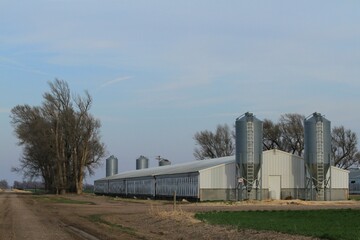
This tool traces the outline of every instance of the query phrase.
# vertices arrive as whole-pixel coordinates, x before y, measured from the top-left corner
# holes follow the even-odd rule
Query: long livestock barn
[[[159,166],[161,167],[143,169],[126,172],[115,175],[95,181],[95,194],[106,194],[130,197],[137,196],[141,197],[162,198],[172,197],[176,190],[176,196],[189,199],[197,199],[204,200],[209,198],[206,195],[206,190],[216,188],[216,191],[223,191],[234,188],[235,171],[234,168],[235,161],[234,157],[226,157],[222,158],[197,161],[175,165]]]
[[[131,197],[168,198],[173,197],[175,191],[177,197],[202,201],[213,200],[238,200],[238,194],[239,182],[236,178],[236,167],[235,156],[197,161],[174,165],[170,165],[130,171],[118,174],[101,179],[95,181],[95,193],[99,194]],[[307,189],[307,181],[311,181],[306,172],[305,163],[303,158],[284,152],[277,150],[271,150],[263,152],[263,160],[259,178],[261,182],[259,192],[262,199],[311,199],[309,195],[314,194],[313,189]],[[327,179],[329,179],[328,188],[326,192],[327,200],[345,200],[348,198],[349,178],[349,172],[332,166],[327,173]]]

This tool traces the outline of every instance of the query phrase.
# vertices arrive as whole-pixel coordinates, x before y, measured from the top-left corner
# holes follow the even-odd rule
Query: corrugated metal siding
[[[94,184],[94,192],[100,194],[105,194],[109,193],[108,185],[108,181],[106,180],[104,181],[95,181]]]
[[[349,188],[349,171],[332,166],[330,169],[331,171],[331,188],[341,188],[339,189]],[[329,176],[329,172],[327,176],[328,178]]]
[[[176,195],[180,197],[184,197],[199,198],[199,173],[190,173],[186,174],[180,174],[172,175],[156,176],[156,195],[159,196],[167,196],[165,197],[173,196],[175,190],[176,191]]]
[[[154,189],[155,183],[153,178],[148,178],[142,179],[144,178],[140,178],[138,179],[127,179],[126,182],[126,194],[129,195],[144,195],[155,196],[155,187]]]
[[[226,189],[235,188],[236,171],[235,162],[232,163],[219,165],[214,167],[202,170],[199,171],[200,175],[200,189]]]
[[[291,154],[277,150],[271,150],[263,152],[262,178],[262,188],[269,188],[269,184],[268,180],[269,176],[274,175],[281,175],[281,188],[303,188],[305,180],[304,179],[305,173],[304,164],[304,160],[301,158]]]
[[[109,180],[109,192],[114,194],[125,195],[126,193],[126,184],[124,179],[118,179],[114,180]]]

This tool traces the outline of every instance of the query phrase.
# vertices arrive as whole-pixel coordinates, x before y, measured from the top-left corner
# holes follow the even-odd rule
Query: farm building
[[[331,157],[331,132],[330,121],[320,114],[315,112],[304,120],[304,158],[277,150],[262,151],[263,143],[263,123],[251,113],[247,112],[235,120],[236,140],[235,156],[193,162],[175,165],[170,165],[148,169],[148,158],[141,156],[136,162],[137,170],[114,175],[95,181],[95,194],[110,194],[130,197],[135,196],[158,198],[172,197],[175,193],[178,198],[196,199],[201,201],[214,200],[273,199],[337,200],[344,200],[348,198],[349,191],[349,172],[332,166]]]
[[[309,181],[311,181],[305,162],[303,158],[292,154],[277,150],[269,150],[263,152],[263,162],[261,171],[262,173],[262,186],[264,198],[279,199],[315,199],[316,190],[309,187]],[[331,166],[328,171],[325,178],[328,182],[325,194],[325,200],[348,200],[348,195],[349,171],[332,166]]]
[[[177,196],[183,198],[200,200],[223,199],[230,199],[230,196],[223,197],[230,194],[231,189],[235,189],[235,162],[234,157],[223,157],[225,158],[212,159],[201,161],[196,161],[175,165],[160,166],[155,168],[140,169],[122,173],[95,181],[95,193],[100,194],[109,194],[130,197],[137,196],[141,197],[162,198],[172,197],[175,191]]]
[[[360,168],[355,168],[357,169],[350,169],[349,178],[349,194],[360,194]]]
[[[101,179],[95,181],[95,193],[132,197],[168,198],[173,196],[175,191],[178,198],[184,198],[202,201],[213,200],[239,200],[239,189],[241,185],[236,179],[236,165],[235,156],[215,159],[211,159],[180,164],[163,166],[130,171],[118,174]],[[315,189],[307,189],[307,173],[304,159],[300,157],[278,150],[269,150],[263,152],[263,159],[259,178],[260,182],[258,191],[261,199],[312,199],[310,195],[315,193]],[[329,179],[328,187],[325,192],[326,200],[344,200],[348,198],[348,192],[349,172],[335,167],[330,167],[326,179]]]

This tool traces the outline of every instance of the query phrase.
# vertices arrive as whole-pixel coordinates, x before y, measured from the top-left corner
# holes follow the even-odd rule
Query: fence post
[[[175,189],[173,196],[173,211],[177,210],[176,209],[176,191]]]

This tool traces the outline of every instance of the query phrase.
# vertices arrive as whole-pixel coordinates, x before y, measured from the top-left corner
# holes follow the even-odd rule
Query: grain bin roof
[[[235,156],[231,156],[229,157],[225,157],[213,159],[199,160],[194,161],[180,164],[163,166],[145,169],[128,171],[105,178],[99,179],[97,180],[123,179],[127,178],[150,177],[160,175],[182,174],[183,173],[197,172],[201,170],[213,167],[219,165],[224,164],[231,163],[235,161]]]

